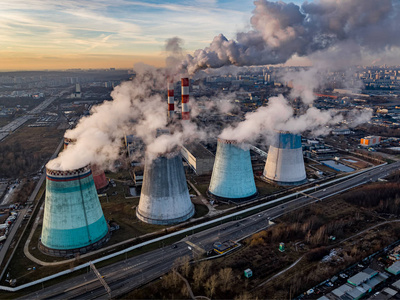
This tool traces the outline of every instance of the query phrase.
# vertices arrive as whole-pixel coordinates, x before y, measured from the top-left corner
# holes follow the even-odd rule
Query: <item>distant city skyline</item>
[[[15,70],[32,70],[82,68],[132,68],[135,63],[141,62],[157,66],[164,66],[165,60],[164,44],[166,39],[177,36],[184,40],[184,50],[190,53],[197,49],[206,47],[216,35],[223,33],[228,39],[235,39],[238,32],[251,30],[250,21],[254,7],[253,0],[235,1],[220,0],[136,1],[121,0],[111,1],[70,0],[59,2],[51,0],[35,0],[31,1],[7,0],[2,3],[2,18],[0,22],[0,71]],[[387,51],[388,57],[366,57],[366,63],[392,64],[396,62],[399,55],[398,48]],[[290,65],[306,65],[310,64],[307,58],[295,58],[285,64]],[[304,1],[290,1],[300,5]]]

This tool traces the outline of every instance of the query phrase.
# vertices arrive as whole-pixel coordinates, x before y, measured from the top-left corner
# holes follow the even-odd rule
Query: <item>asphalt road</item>
[[[170,269],[177,258],[187,255],[192,257],[201,252],[211,250],[214,242],[218,241],[222,242],[228,240],[240,240],[268,226],[271,220],[283,214],[324,198],[330,197],[345,190],[367,182],[375,181],[400,167],[400,162],[380,167],[342,182],[309,194],[309,196],[300,196],[295,199],[246,218],[231,221],[187,237],[173,245],[164,247],[159,243],[159,249],[98,269],[111,289],[111,297],[120,296],[142,285],[163,275]],[[107,291],[96,278],[94,274],[88,269],[88,273],[65,281],[56,285],[44,288],[38,292],[27,295],[22,299],[108,299]]]

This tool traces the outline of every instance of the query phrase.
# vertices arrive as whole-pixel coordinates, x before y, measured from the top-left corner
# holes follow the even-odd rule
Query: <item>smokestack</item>
[[[103,190],[107,187],[109,183],[105,175],[105,172],[95,164],[92,164],[91,166],[93,179],[96,187],[96,190],[99,191]],[[77,142],[77,139],[73,139],[64,137],[64,150],[69,146],[67,145],[73,144]]]
[[[274,143],[270,145],[267,159],[263,173],[263,175],[266,179],[274,181],[282,185],[296,185],[304,183],[307,181],[302,151],[301,139],[300,135],[279,131]]]
[[[63,171],[46,169],[46,191],[45,204],[42,233],[39,245],[40,250],[47,254],[55,256],[67,256],[71,254],[81,253],[81,254],[100,247],[109,240],[108,227],[97,194],[93,179],[91,170],[89,166],[85,167],[73,170]]]
[[[185,221],[193,216],[195,211],[189,195],[188,189],[184,172],[182,161],[179,150],[159,156],[155,160],[146,159],[143,177],[143,182],[140,199],[136,214],[138,219],[146,223],[161,225],[169,225],[179,223]]]
[[[181,78],[181,92],[182,112],[182,120],[190,120],[190,115],[188,103],[189,103],[189,78]]]
[[[234,200],[244,200],[256,196],[257,192],[254,179],[250,155],[250,151],[242,149],[236,141],[218,138],[217,150],[209,189],[209,193],[219,198]]]
[[[172,80],[169,82],[168,83],[168,116],[169,120],[172,120],[173,118],[175,109],[174,108],[174,84]]]

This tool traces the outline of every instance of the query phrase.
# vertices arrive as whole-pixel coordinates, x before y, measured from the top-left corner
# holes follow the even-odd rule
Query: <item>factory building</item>
[[[359,145],[367,147],[376,145],[380,144],[381,138],[380,136],[369,136],[362,138]]]
[[[218,138],[217,150],[209,188],[209,193],[218,198],[233,200],[238,200],[250,198],[257,195],[257,191],[255,184],[249,149],[246,149],[246,145],[239,144],[235,141],[231,140],[227,140]]]
[[[302,150],[301,140],[301,136],[287,132],[278,132],[274,142],[270,145],[267,159],[263,173],[263,177],[282,185],[294,185],[301,184],[306,182],[306,175]]]
[[[147,223],[159,225],[171,225],[185,221],[192,217],[195,213],[194,206],[191,201],[187,185],[181,156],[179,150],[150,159],[147,155],[143,177],[143,182],[140,199],[136,214],[138,219]]]
[[[181,155],[197,175],[203,175],[212,173],[214,162],[214,155],[202,145],[199,143],[192,143],[181,148]]]
[[[52,170],[47,167],[45,206],[41,239],[39,245],[40,250],[47,254],[55,256],[67,256],[72,254],[83,253],[100,247],[109,240],[109,230],[96,191],[91,170],[89,165],[79,169],[66,171]]]

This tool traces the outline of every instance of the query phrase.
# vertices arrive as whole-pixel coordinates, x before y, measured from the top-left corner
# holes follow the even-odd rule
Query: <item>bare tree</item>
[[[228,286],[231,282],[233,278],[232,269],[230,268],[224,268],[219,271],[219,277],[221,281],[222,286],[222,290],[225,291],[228,289]]]
[[[207,289],[207,293],[209,297],[212,297],[214,295],[216,288],[218,284],[218,276],[215,274],[213,274],[207,281],[205,284],[205,288]]]
[[[247,300],[254,299],[254,297],[248,292],[246,291],[241,294],[235,297],[234,300]]]
[[[189,256],[185,256],[181,258],[181,266],[180,268],[183,275],[183,276],[188,277],[190,272],[191,267],[190,264],[190,258]]]
[[[206,276],[205,270],[203,266],[202,267],[201,264],[196,267],[195,268],[193,272],[193,276],[194,286],[197,288],[199,288],[201,283],[202,283]]]

